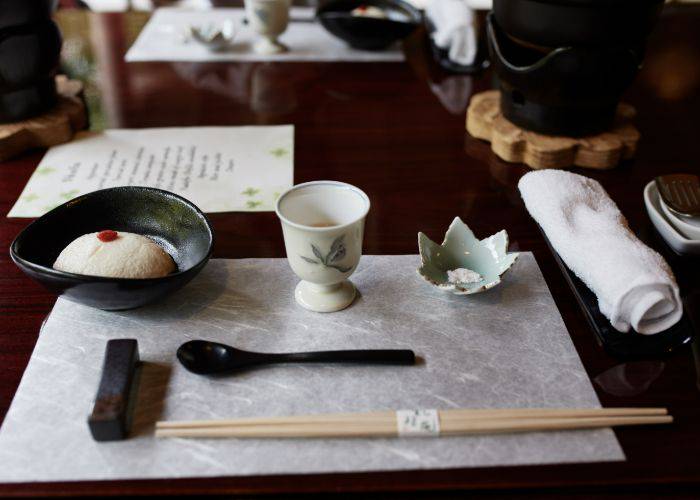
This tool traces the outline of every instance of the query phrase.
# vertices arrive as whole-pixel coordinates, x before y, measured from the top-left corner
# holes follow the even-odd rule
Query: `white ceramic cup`
[[[283,33],[287,28],[289,20],[289,12],[291,0],[245,0],[244,3],[247,17],[250,28],[264,38],[255,43],[253,49],[256,53],[263,54],[275,54],[288,50],[286,46],[277,41],[277,37]]]
[[[369,197],[358,188],[349,184],[333,181],[315,181],[296,185],[281,195],[276,204],[276,212],[281,221],[287,256],[292,270],[302,280],[295,289],[295,300],[304,308],[318,312],[331,312],[343,309],[352,303],[356,294],[355,286],[347,279],[355,270],[361,258],[365,219],[370,207]]]

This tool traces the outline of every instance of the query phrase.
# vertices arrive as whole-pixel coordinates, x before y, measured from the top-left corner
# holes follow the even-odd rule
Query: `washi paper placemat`
[[[387,439],[221,440],[154,439],[153,428],[155,420],[205,419],[412,408],[599,407],[599,403],[532,254],[524,252],[501,285],[485,293],[462,298],[433,289],[415,274],[419,256],[364,256],[353,278],[362,296],[346,311],[329,314],[312,313],[295,305],[292,291],[297,280],[284,259],[213,260],[191,284],[159,304],[128,312],[104,312],[59,299],[44,327],[0,433],[0,482],[52,481],[252,475],[422,469],[624,460],[624,455],[611,429],[485,436]],[[247,349],[267,352],[359,348],[412,348],[425,362],[415,367],[312,365],[278,365],[220,378],[206,378],[189,373],[176,362],[175,351],[182,342],[197,338],[211,339]],[[132,438],[122,442],[98,443],[91,439],[86,422],[95,395],[107,339],[137,337],[143,364]]]
[[[291,49],[281,54],[263,55],[253,52],[252,47],[258,36],[250,27],[244,24],[245,10],[240,8],[221,8],[205,10],[192,10],[168,7],[157,9],[125,56],[126,62],[165,61],[215,62],[229,61],[346,62],[397,62],[406,59],[399,44],[382,51],[365,51],[354,49],[329,33],[314,18],[314,9],[294,6],[290,10],[290,22],[287,29],[278,39]],[[233,22],[237,32],[232,47],[228,50],[213,52],[190,38],[188,34],[190,26],[220,26],[227,18]]]
[[[7,217],[38,217],[70,199],[99,189],[131,185],[155,187],[174,192],[190,200],[205,212],[254,211],[272,211],[279,194],[292,186],[294,163],[294,127],[290,125],[275,126],[209,127],[177,127],[134,129],[113,129],[100,132],[80,132],[71,142],[50,148],[37,167],[19,198]]]

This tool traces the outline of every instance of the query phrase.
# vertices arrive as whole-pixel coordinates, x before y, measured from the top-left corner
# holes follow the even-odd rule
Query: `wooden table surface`
[[[671,426],[615,430],[627,458],[626,462],[405,472],[179,480],[0,485],[0,495],[177,494],[221,493],[402,492],[439,489],[445,497],[459,496],[458,490],[480,490],[472,495],[494,497],[484,489],[536,499],[568,491],[583,499],[593,494],[639,498],[670,492],[692,498],[700,489],[700,347],[696,344],[667,359],[623,363],[605,354],[597,343],[541,236],[523,206],[515,185],[527,168],[504,163],[493,156],[488,145],[464,134],[464,111],[469,94],[492,87],[490,72],[476,77],[445,75],[429,60],[422,33],[407,42],[408,63],[302,63],[266,64],[124,63],[123,55],[148,14],[92,14],[67,10],[58,16],[64,35],[64,70],[87,81],[86,96],[93,128],[213,125],[295,124],[295,182],[330,178],[355,184],[367,192],[373,202],[366,226],[365,254],[417,253],[416,234],[420,229],[438,240],[454,216],[462,217],[481,236],[507,228],[514,249],[533,251],[603,406],[667,406],[677,421]],[[642,189],[649,180],[662,173],[699,172],[697,151],[700,145],[700,6],[668,6],[650,40],[645,66],[624,99],[636,106],[642,138],[637,158],[609,172],[582,172],[602,182],[642,239],[663,253],[675,270],[689,312],[697,325],[700,316],[700,260],[675,256],[654,231],[643,206]],[[8,408],[29,359],[42,322],[56,298],[23,275],[10,260],[7,250],[0,253],[0,419]],[[210,215],[217,236],[214,258],[284,257],[281,231],[274,213],[230,213]],[[44,153],[37,150],[0,165],[0,211],[6,215]],[[0,245],[6,249],[29,220],[0,218]]]

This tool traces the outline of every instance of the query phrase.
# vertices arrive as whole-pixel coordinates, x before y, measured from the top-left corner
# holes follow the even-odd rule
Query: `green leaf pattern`
[[[41,175],[47,175],[51,174],[56,171],[56,169],[48,166],[43,167],[39,168],[35,171],[36,174]]]
[[[251,187],[249,187],[240,193],[246,196],[251,197],[256,195],[256,194],[260,193],[260,189],[258,189]]]
[[[313,253],[316,259],[311,258],[301,255],[300,256],[305,262],[335,269],[342,273],[350,271],[353,267],[344,266],[335,262],[341,261],[347,254],[344,241],[345,237],[344,233],[332,242],[329,252],[324,256],[323,254],[317,246],[313,244],[310,245]]]
[[[75,189],[69,191],[63,192],[60,193],[60,197],[66,200],[69,200],[76,197],[80,192],[79,190]]]
[[[277,147],[269,151],[270,154],[275,157],[280,158],[287,156],[290,152],[288,148],[281,147]]]

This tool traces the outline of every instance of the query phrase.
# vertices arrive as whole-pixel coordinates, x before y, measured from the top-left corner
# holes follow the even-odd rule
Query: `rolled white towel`
[[[449,59],[455,63],[468,66],[474,64],[477,52],[477,33],[473,11],[464,0],[436,0],[429,3],[426,8],[426,14],[435,27],[432,37],[436,45],[442,49],[447,50]]]
[[[655,334],[672,326],[682,317],[683,309],[678,287],[670,267],[660,255],[642,243],[629,229],[627,221],[599,183],[581,175],[555,170],[532,171],[522,177],[519,183],[520,193],[530,214],[543,229],[552,245],[566,264],[597,296],[600,310],[618,331],[627,332],[632,328],[641,334]]]

